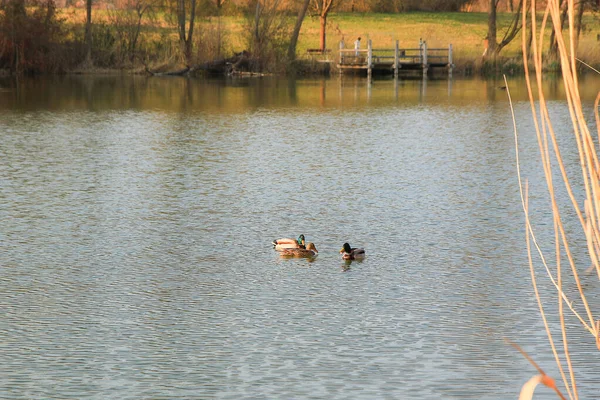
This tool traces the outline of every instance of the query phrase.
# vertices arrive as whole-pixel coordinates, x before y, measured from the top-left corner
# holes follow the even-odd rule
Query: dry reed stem
[[[571,392],[571,387],[568,382],[562,363],[554,342],[544,310],[543,304],[537,287],[537,283],[530,249],[531,249],[529,238],[532,231],[531,225],[528,217],[527,218],[527,225],[529,229],[529,233],[527,235],[526,242],[528,250],[528,258],[532,282],[536,299],[544,325],[549,342],[562,379],[565,385],[569,398],[573,399],[573,396]],[[526,194],[525,211],[528,216],[528,184],[526,182]],[[555,284],[559,293],[563,293],[560,287]],[[545,269],[548,269],[547,265]]]
[[[578,58],[576,60],[590,69],[599,74],[600,74],[600,71],[596,69],[592,66],[582,60]]]
[[[533,400],[533,394],[535,389],[540,383],[552,389],[559,395],[561,399],[565,400],[564,396],[559,392],[556,386],[554,379],[546,375],[537,375],[532,377],[529,381],[524,384],[520,392],[519,400]]]
[[[574,0],[569,0],[567,4],[569,38],[568,47],[562,34],[560,23],[560,8],[558,0],[549,0],[547,4],[538,36],[535,14],[531,16],[532,48],[532,57],[537,87],[537,101],[540,109],[536,112],[536,99],[529,74],[529,65],[525,62],[525,75],[532,115],[549,196],[551,201],[555,246],[556,268],[556,281],[552,274],[535,236],[530,222],[528,210],[528,193],[524,195],[518,153],[518,136],[512,103],[509,97],[514,126],[518,176],[522,204],[525,213],[527,233],[526,240],[531,277],[536,298],[554,356],[570,398],[578,398],[576,380],[569,350],[563,305],[566,304],[589,332],[593,334],[597,345],[600,350],[600,321],[596,321],[586,298],[579,276],[563,223],[554,185],[551,155],[555,158],[557,166],[574,210],[579,218],[586,240],[589,256],[600,278],[600,164],[594,142],[584,116],[579,91],[579,84],[576,68],[578,59],[576,57],[576,34],[574,28]],[[585,197],[583,203],[583,212],[576,199],[569,180],[547,106],[542,84],[543,76],[542,64],[543,37],[549,17],[556,34],[568,109],[572,124],[573,134],[578,151]],[[552,337],[537,286],[532,257],[532,242],[536,249],[550,279],[556,288],[559,302],[558,313],[561,330],[565,361],[568,367],[569,379],[567,379]],[[563,290],[564,276],[561,261],[562,249],[567,258],[573,280],[577,287],[588,321],[584,320],[576,311]],[[523,11],[522,49],[524,61],[528,60],[527,38],[527,13]],[[527,384],[531,396],[536,385],[542,383],[544,374],[533,378]],[[600,99],[600,93],[596,99],[594,112],[600,137],[600,120],[598,106]],[[534,10],[536,1],[532,0],[531,3]],[[528,8],[525,1],[523,10]]]
[[[598,95],[596,98],[594,105],[594,111],[597,128],[598,137],[600,137],[600,115],[599,111],[600,103],[600,91]],[[600,180],[600,175],[599,178]]]
[[[546,375],[546,374],[542,368],[522,349],[522,347],[515,343],[505,338],[505,341],[512,346],[524,356],[536,369],[541,375]]]
[[[546,375],[543,369],[522,349],[522,347],[506,338],[504,340],[522,354],[536,369],[541,375]]]
[[[516,160],[518,180],[522,204],[524,208],[528,234],[530,235],[536,249],[549,278],[560,294],[565,302],[576,317],[581,322],[584,327],[592,333],[594,333],[594,329],[588,326],[586,322],[573,307],[573,302],[569,300],[565,293],[561,291],[552,274],[530,223],[528,212],[525,206],[525,197],[523,193],[523,185],[520,170],[520,164],[518,150],[518,136],[514,111],[510,95],[510,91],[505,75],[504,77],[513,119],[516,153]],[[528,237],[528,249],[530,249],[529,240],[529,236]],[[537,119],[534,118],[534,123],[538,123]],[[526,79],[530,79],[527,76],[526,74]],[[528,85],[528,89],[532,88]]]
[[[588,241],[588,249],[592,263],[592,266],[595,267],[596,271],[600,271],[598,267],[599,261],[597,255],[597,246],[598,242],[596,241],[595,243]],[[597,232],[595,225],[594,227],[595,222],[593,218],[589,218],[586,225],[585,229],[585,233],[586,237],[597,237]],[[590,207],[590,200],[585,200],[586,212]]]
[[[504,76],[513,122],[513,126],[515,142],[516,161],[520,195],[526,222],[526,243],[530,272],[534,291],[536,299],[549,341],[562,378],[570,398],[572,398],[570,386],[569,386],[555,345],[551,334],[537,286],[537,282],[533,265],[530,238],[533,242],[541,258],[549,277],[557,289],[571,309],[579,318],[583,322],[566,298],[566,297],[555,282],[543,255],[531,226],[528,209],[528,183],[525,184],[525,194],[523,191],[523,185],[520,170],[520,164],[518,140],[518,134],[514,112],[514,109],[506,76]],[[526,356],[540,372],[544,372],[527,356]]]
[[[590,333],[595,334],[594,329],[587,324],[587,323],[573,307],[573,302],[569,299],[565,293],[561,291],[556,281],[552,275],[552,273],[540,246],[537,240],[534,232],[529,220],[529,216],[526,209],[524,207],[525,217],[527,221],[527,230],[530,235],[534,245],[546,270],[548,277],[552,283],[560,293],[564,301],[571,310],[573,314]],[[517,172],[519,183],[519,188],[521,192],[521,201],[524,205],[524,197],[522,191],[523,183],[520,174],[520,165],[517,154]],[[515,143],[517,143],[517,152],[518,154],[518,140],[515,131]],[[513,122],[514,120],[514,111],[513,113]],[[512,102],[511,104],[511,110],[512,108]]]
[[[567,97],[580,157],[584,185],[586,190],[586,199],[592,199],[596,210],[587,209],[587,220],[592,220],[592,226],[596,226],[596,220],[600,219],[598,203],[598,160],[591,136],[584,117],[580,99],[576,68],[574,25],[570,23],[568,28],[571,47],[571,53],[568,59],[565,51],[561,51],[561,61],[563,68],[563,77],[567,89]],[[558,1],[549,2],[556,30],[561,28],[558,25]],[[592,236],[586,235],[592,255],[597,247],[592,243],[598,243],[598,234]],[[581,288],[580,293],[584,302],[592,326],[594,326],[594,320]],[[573,1],[569,1],[569,22],[573,21],[574,8]],[[574,270],[574,276],[579,289],[580,285],[576,270]],[[587,223],[582,223],[582,227],[586,229]],[[564,49],[561,36],[560,40]],[[597,228],[592,231],[598,232]]]
[[[535,62],[536,76],[538,86],[540,106],[540,110],[546,110],[545,117],[542,121],[541,126],[536,111],[533,92],[528,66],[525,62],[525,72],[526,84],[530,101],[533,119],[534,124],[547,183],[553,204],[553,213],[554,217],[558,211],[553,193],[554,193],[552,178],[552,173],[550,167],[550,158],[546,132],[546,128],[549,117],[542,88],[542,68],[541,47],[538,48],[537,41],[535,18],[532,16],[532,27],[533,37],[532,48],[534,54],[532,58]],[[572,303],[560,289],[554,279],[546,261],[532,231],[530,231],[535,245],[545,267],[548,275],[550,279],[572,311],[590,333],[594,333],[594,328],[584,321],[574,309]],[[572,202],[579,216],[582,216],[568,181],[564,167],[564,163],[559,162],[564,179],[566,179],[566,187]],[[525,60],[528,58],[527,52],[526,31],[527,26],[526,21],[526,13],[523,11],[524,22],[522,40],[523,56]],[[548,10],[546,10],[541,26],[545,26],[548,14]],[[555,138],[554,132],[550,123],[550,134]],[[581,224],[585,223],[583,217],[580,217]],[[562,161],[559,151],[557,158]],[[539,37],[543,38],[543,30]],[[559,146],[555,143],[555,151]],[[531,4],[535,6],[535,0]],[[544,134],[539,131],[542,130]]]
[[[556,30],[560,32],[558,1],[552,1],[548,3],[539,37],[540,44],[538,49],[535,20],[532,18],[534,61],[538,86],[538,95],[542,117],[542,130],[544,134],[540,135],[536,121],[536,128],[547,184],[552,204],[552,209],[558,231],[572,270],[574,280],[578,288],[580,298],[585,308],[591,326],[594,327],[594,320],[593,315],[585,297],[567,240],[556,200],[550,165],[549,152],[546,135],[549,135],[561,174],[572,204],[580,219],[581,226],[585,229],[586,223],[572,191],[560,153],[554,130],[546,106],[542,85],[542,46],[545,23],[549,13]],[[597,194],[589,188],[597,185],[590,184],[588,179],[597,177],[597,159],[583,115],[578,88],[572,88],[577,81],[576,72],[573,68],[575,62],[570,63],[567,57],[566,46],[560,33],[558,41],[563,71],[563,78],[567,92],[567,101],[580,157],[580,162],[587,199],[597,199]],[[537,120],[532,92],[529,87],[531,81],[527,79],[533,118]],[[524,59],[527,59],[527,49],[523,42]],[[561,268],[558,259],[561,255],[557,253],[557,268]],[[587,237],[587,240],[598,242],[597,239]],[[594,216],[599,217],[597,211]],[[535,6],[535,0],[531,3]],[[560,273],[560,269],[556,272]]]
[[[529,400],[533,398],[533,393],[537,385],[541,383],[555,391],[561,399],[565,400],[564,396],[556,386],[555,380],[546,374],[542,368],[517,344],[505,338],[506,343],[507,342],[523,355],[536,369],[540,374],[533,377],[526,383],[523,386],[520,393],[519,400]]]
[[[597,321],[596,330],[596,341],[597,347],[600,351],[600,320]]]

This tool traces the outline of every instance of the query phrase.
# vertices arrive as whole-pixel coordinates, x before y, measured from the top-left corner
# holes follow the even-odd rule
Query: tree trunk
[[[85,37],[85,42],[87,50],[87,55],[86,57],[88,62],[91,62],[92,36],[91,28],[92,20],[92,0],[86,0],[86,14]]]
[[[490,8],[488,16],[488,35],[487,33],[488,46],[486,54],[487,58],[496,58],[496,45],[497,43],[496,28],[497,0],[489,0],[489,6]]]
[[[21,35],[17,34],[18,26],[21,26],[24,22],[26,18],[25,0],[19,0],[6,5],[4,8],[5,16],[4,21],[10,25],[9,34],[9,40],[7,44],[15,50],[8,53],[11,54],[10,64],[17,76],[20,74],[21,64],[21,52],[22,40]],[[4,45],[3,50],[4,52]]]
[[[298,41],[299,35],[302,25],[304,19],[309,5],[311,0],[304,0],[304,3],[300,9],[298,13],[298,17],[291,37],[290,42],[288,49],[288,59],[291,61],[295,60],[296,56],[296,46]]]
[[[186,34],[186,24],[187,20],[186,15],[186,4],[185,0],[178,0],[177,3],[178,25],[179,40],[187,65],[191,65],[192,52],[193,36],[195,16],[196,0],[190,0],[190,8],[189,25]]]
[[[530,62],[533,56],[532,50],[533,34],[533,25],[538,26],[538,16],[534,11],[533,15],[526,15],[526,26],[528,26],[527,32],[526,43],[527,60],[523,60],[526,62]],[[528,6],[527,13],[531,12],[532,7]],[[531,22],[532,18],[534,22]]]
[[[579,0],[577,8],[577,13],[575,19],[575,28],[576,32],[575,39],[575,52],[577,51],[579,39],[582,28],[582,19],[586,1],[584,0]]]
[[[550,61],[558,61],[558,43],[556,37],[556,33],[552,25],[552,29],[549,42],[550,44],[549,50],[548,57]],[[561,0],[560,5],[561,9],[560,20],[560,24],[561,30],[564,26],[564,23],[566,19],[568,9],[566,0]]]
[[[181,44],[184,44],[186,40],[186,19],[185,0],[178,0],[177,5],[178,26],[179,40]]]
[[[496,54],[499,54],[501,50],[513,40],[521,29],[522,25],[521,20],[521,11],[523,7],[523,0],[520,0],[517,7],[517,11],[514,14],[511,24],[504,35],[501,41],[497,44],[496,49]]]
[[[195,21],[196,0],[191,0],[190,20],[189,23],[188,35],[186,43],[186,59],[189,67],[191,65],[192,59],[193,37]]]
[[[138,8],[137,13],[138,18],[137,21],[136,28],[134,32],[133,37],[130,44],[130,62],[133,64],[135,60],[135,56],[137,45],[137,43],[141,29],[141,25],[144,11]]]
[[[260,35],[259,26],[261,9],[259,0],[257,1],[255,13],[254,26],[254,33],[253,35],[255,44],[259,44],[260,39]]]
[[[314,10],[318,13],[320,21],[320,50],[325,52],[326,48],[326,28],[327,18],[328,14],[337,2],[334,0],[314,0]]]
[[[321,51],[325,51],[326,47],[326,30],[327,14],[324,14],[320,15],[320,49]]]

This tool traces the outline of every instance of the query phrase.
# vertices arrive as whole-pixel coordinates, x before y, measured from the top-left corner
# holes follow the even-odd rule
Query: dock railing
[[[321,62],[328,62],[332,61],[331,58],[332,53],[331,49],[323,49],[325,50],[317,49],[307,49],[305,58],[308,58],[314,61]]]
[[[450,44],[448,48],[428,48],[426,41],[419,41],[419,48],[400,48],[398,40],[395,43],[395,47],[391,49],[387,48],[373,48],[370,39],[367,43],[367,49],[348,49],[344,48],[343,42],[340,42],[338,67],[342,73],[345,70],[351,70],[366,69],[370,76],[372,70],[388,70],[392,69],[396,76],[400,69],[422,70],[425,74],[429,68],[437,68],[446,67],[450,72],[453,66],[452,45]]]

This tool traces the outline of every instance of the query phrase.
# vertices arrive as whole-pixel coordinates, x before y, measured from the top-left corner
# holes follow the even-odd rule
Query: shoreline
[[[462,12],[351,13],[339,12],[330,15],[326,42],[321,40],[319,20],[315,18],[306,18],[299,35],[294,56],[288,56],[287,39],[274,42],[274,33],[262,38],[272,45],[256,48],[248,38],[247,20],[239,14],[197,17],[197,32],[187,51],[183,49],[175,28],[163,14],[156,15],[156,21],[137,19],[138,29],[134,43],[127,42],[123,32],[123,22],[116,19],[111,10],[95,10],[92,30],[95,40],[88,48],[82,35],[84,10],[61,10],[51,15],[56,34],[48,39],[53,46],[48,45],[27,31],[19,32],[26,40],[27,47],[19,54],[5,53],[1,68],[11,69],[9,73],[0,71],[0,75],[14,74],[143,74],[147,70],[163,74],[178,72],[188,67],[192,70],[203,64],[206,69],[219,68],[223,71],[234,69],[241,71],[282,75],[301,74],[326,74],[328,70],[311,65],[310,60],[320,60],[320,47],[332,60],[337,60],[340,52],[350,51],[354,38],[362,37],[365,45],[369,44],[388,62],[397,45],[407,64],[412,56],[418,57],[423,42],[431,52],[430,59],[443,57],[446,49],[452,49],[447,53],[455,67],[452,73],[463,76],[509,74],[518,74],[523,68],[521,41],[518,37],[507,43],[496,60],[483,61],[482,57],[487,48],[488,17],[486,13]],[[585,27],[577,43],[577,57],[596,69],[600,69],[600,22],[591,12],[583,16]],[[498,13],[497,18],[498,33],[503,32],[514,18],[511,13]],[[559,71],[558,61],[546,60],[545,71]],[[546,57],[549,53],[550,31],[543,37],[546,44],[542,50]],[[284,30],[278,33],[283,38],[289,38],[289,33]],[[327,67],[329,71],[336,72],[335,62]],[[33,23],[39,17],[31,13],[29,17]]]
[[[23,75],[28,76],[93,75],[97,76],[106,75],[188,76],[189,77],[212,76],[246,76],[250,77],[273,76],[332,76],[340,74],[335,61],[328,62],[316,62],[312,59],[300,58],[291,63],[284,71],[272,73],[265,73],[249,71],[239,71],[231,74],[210,72],[195,68],[188,68],[182,64],[158,65],[154,68],[148,68],[142,65],[133,67],[111,68],[92,66],[80,66],[73,69],[56,72],[49,72]],[[451,75],[461,77],[495,77],[504,75],[511,76],[517,76],[523,74],[525,70],[522,59],[510,57],[500,57],[495,62],[472,59],[468,60],[461,60],[453,66]],[[600,67],[582,60],[578,65],[578,74],[584,74],[592,72]],[[551,73],[561,73],[560,65],[556,63],[544,66],[544,72]],[[447,67],[430,69],[428,74],[437,76],[448,73]],[[415,76],[423,74],[421,70],[406,71],[399,72],[399,77],[406,76]],[[7,78],[19,76],[7,69],[0,69],[0,77]],[[345,73],[343,75],[366,75],[366,69],[357,72]],[[388,72],[373,74],[379,76],[393,76],[393,70]],[[529,65],[530,70],[533,71],[533,65]]]

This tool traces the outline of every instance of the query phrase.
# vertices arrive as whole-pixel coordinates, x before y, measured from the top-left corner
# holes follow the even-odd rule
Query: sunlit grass
[[[404,13],[402,14],[335,14],[330,17],[328,40],[328,47],[335,49],[342,38],[350,44],[359,36],[372,41],[374,47],[383,48],[392,48],[397,39],[402,48],[417,48],[420,39],[426,40],[430,48],[447,48],[450,43],[457,50],[472,55],[481,54],[483,50],[483,40],[487,33],[487,14],[474,13]],[[318,46],[319,25],[317,19],[308,19],[305,23],[301,37],[301,44],[310,47]],[[508,16],[501,16],[499,21],[508,20]],[[503,22],[498,22],[501,27]]]
[[[455,63],[460,64],[480,61],[484,50],[484,39],[487,34],[487,13],[438,13],[412,12],[411,13],[389,14],[331,13],[328,18],[327,47],[335,52],[338,48],[340,41],[344,40],[349,47],[359,35],[366,47],[366,41],[370,39],[375,48],[392,48],[397,39],[401,48],[417,48],[420,39],[427,41],[429,48],[448,48],[449,43],[453,45]],[[226,37],[225,47],[230,53],[242,51],[247,48],[247,20],[242,16],[204,17],[200,15],[197,20],[196,29],[197,34],[219,23]],[[143,25],[142,34],[148,40],[167,40],[177,41],[177,33],[174,18],[170,18],[163,10],[151,19],[146,18],[142,21]],[[600,63],[599,42],[595,38],[600,32],[600,20],[592,15],[585,15],[584,20],[585,29],[581,37],[580,57],[595,65]],[[319,47],[320,35],[319,18],[307,16],[304,22],[297,47],[297,54],[301,56],[309,49]],[[62,11],[63,16],[71,27],[79,27],[82,32],[85,19],[85,9],[67,9]],[[521,52],[519,40],[515,40],[502,50],[501,58],[521,58]],[[498,41],[501,39],[513,16],[507,13],[499,13],[498,18]],[[110,24],[109,11],[100,9],[93,12],[93,23]],[[296,17],[290,16],[290,24]],[[549,38],[549,29],[545,36]]]

